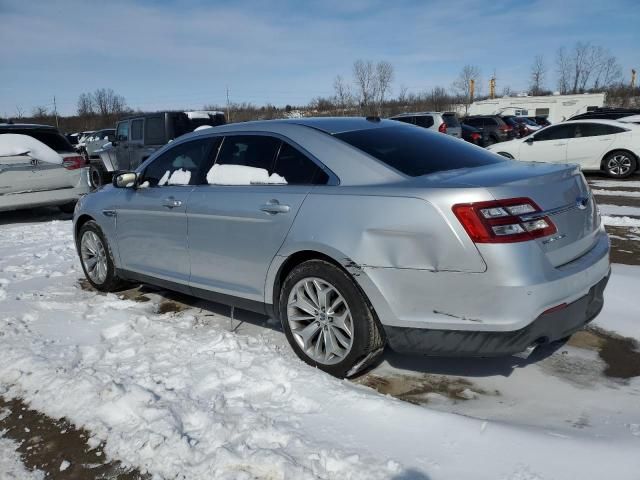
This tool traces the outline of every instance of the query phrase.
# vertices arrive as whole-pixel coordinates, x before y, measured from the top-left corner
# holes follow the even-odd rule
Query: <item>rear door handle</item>
[[[267,203],[262,205],[260,208],[261,211],[271,214],[286,213],[290,212],[290,206],[285,204],[281,204],[276,200],[272,200]]]
[[[183,204],[182,203],[181,201],[174,198],[174,197],[170,197],[166,199],[165,199],[162,205],[165,207],[172,209],[173,208],[179,207]]]

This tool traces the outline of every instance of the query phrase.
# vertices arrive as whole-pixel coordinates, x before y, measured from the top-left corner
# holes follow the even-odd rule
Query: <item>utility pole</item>
[[[495,90],[496,82],[495,77],[494,77],[490,79],[489,83],[490,99],[494,99],[495,97]]]
[[[229,93],[229,89],[227,85],[226,90],[226,120],[229,124],[231,122],[230,113],[230,106]]]
[[[635,87],[636,83],[636,77],[637,73],[635,69],[632,69],[631,72],[632,73],[631,80],[631,87],[632,91]]]
[[[57,110],[56,99],[55,95],[53,96],[54,112],[56,123],[56,128],[60,129],[59,128],[58,115]]]

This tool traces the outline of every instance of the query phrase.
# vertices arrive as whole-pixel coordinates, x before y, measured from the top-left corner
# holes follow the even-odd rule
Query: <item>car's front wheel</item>
[[[109,292],[114,291],[121,287],[123,283],[121,279],[117,276],[112,254],[106,239],[102,231],[96,222],[92,220],[85,223],[80,229],[78,237],[78,248],[82,267],[86,277],[93,287],[101,291]]]
[[[615,151],[617,152],[612,152],[606,156],[603,162],[605,172],[612,178],[624,178],[628,177],[636,170],[637,166],[636,159],[629,153],[622,151]]]
[[[351,376],[375,360],[378,354],[382,352],[384,342],[371,305],[353,281],[343,270],[328,262],[321,260],[310,260],[299,265],[292,270],[284,281],[280,295],[279,308],[283,328],[290,344],[297,355],[305,362],[338,377]]]

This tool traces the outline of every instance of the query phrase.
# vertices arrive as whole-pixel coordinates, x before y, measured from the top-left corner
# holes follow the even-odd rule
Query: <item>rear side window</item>
[[[117,126],[117,132],[116,137],[118,141],[128,141],[129,127],[129,123],[130,122],[126,121],[124,122],[120,122]]]
[[[157,116],[155,117],[149,117],[145,119],[144,132],[145,144],[150,145],[160,145],[166,143],[165,138],[164,118],[161,116]]]
[[[131,139],[132,141],[137,140],[142,140],[142,135],[143,121],[144,120],[141,119],[137,120],[133,120],[131,123]]]
[[[453,128],[457,127],[460,127],[460,123],[458,120],[457,116],[454,114],[443,114],[443,118],[448,128],[449,127]]]
[[[327,174],[317,165],[310,159],[298,150],[290,145],[283,142],[276,160],[274,172],[285,179],[287,184],[299,185],[310,184],[326,184],[329,178]]]
[[[463,121],[468,125],[470,125],[476,127],[482,128],[483,126],[483,120],[478,118],[470,118]]]
[[[44,129],[40,130],[34,129],[12,129],[0,130],[0,134],[5,133],[17,134],[30,136],[43,143],[58,153],[73,152],[73,148],[69,141],[61,134],[54,130]]]
[[[405,123],[414,124],[415,124],[415,117],[409,116],[404,116],[406,117],[401,117],[393,118],[393,120]]]
[[[415,124],[418,126],[425,128],[429,128],[434,125],[434,121],[432,117],[430,116],[416,116],[415,119]]]
[[[610,125],[601,124],[593,123],[587,123],[585,124],[578,124],[577,128],[580,132],[582,137],[599,136],[615,134],[624,132],[625,130],[622,128]]]
[[[496,119],[492,118],[484,118],[483,120],[483,124],[486,126],[495,126],[499,125],[499,123]],[[503,121],[502,123],[504,123]]]
[[[379,160],[389,166],[409,176],[413,177],[462,168],[471,168],[498,163],[504,161],[493,154],[478,149],[452,137],[420,129],[413,129],[402,126],[379,128],[339,133],[334,136]]]

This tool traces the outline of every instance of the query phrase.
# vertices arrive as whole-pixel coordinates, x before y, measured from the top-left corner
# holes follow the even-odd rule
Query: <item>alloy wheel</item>
[[[337,288],[330,283],[317,277],[309,277],[298,281],[290,292],[287,305],[287,320],[294,338],[301,349],[314,361],[326,365],[331,365],[341,362],[349,353],[353,345],[353,319],[348,304]]]
[[[82,237],[80,246],[81,254],[81,258],[87,274],[94,283],[99,284],[103,284],[106,280],[108,271],[107,260],[107,255],[105,247],[102,241],[98,235],[91,231],[86,231]]]
[[[615,176],[624,176],[628,174],[631,168],[632,163],[631,158],[626,155],[622,154],[616,154],[609,159],[607,163],[607,168],[608,172]]]

